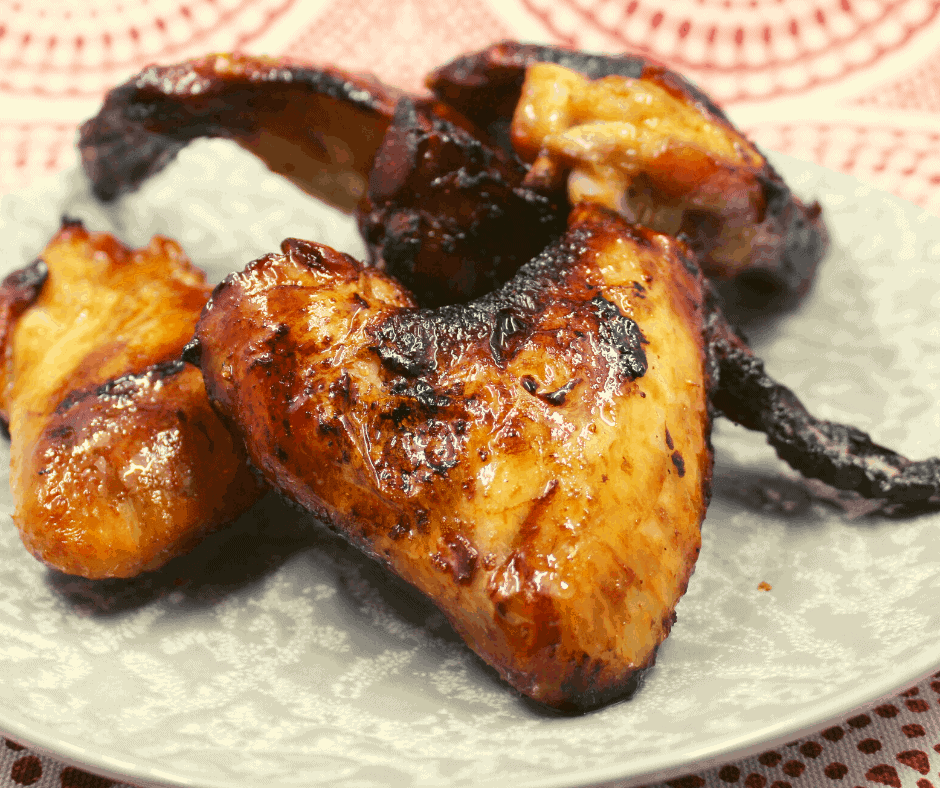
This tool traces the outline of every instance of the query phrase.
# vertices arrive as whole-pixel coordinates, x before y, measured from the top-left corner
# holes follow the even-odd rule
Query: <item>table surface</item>
[[[88,0],[81,8],[63,0],[19,0],[0,7],[0,195],[76,164],[74,141],[77,124],[97,111],[103,93],[150,63],[172,63],[207,52],[235,50],[285,56],[378,74],[385,82],[418,89],[422,75],[448,58],[504,38],[559,43],[595,51],[648,53],[685,74],[710,93],[759,145],[854,175],[933,212],[940,213],[940,0],[464,0],[459,5],[441,0],[414,0],[391,4],[375,0],[155,0],[124,4],[116,0]],[[908,786],[940,788],[940,663],[935,674],[872,707],[860,709],[818,733],[747,759],[698,771],[662,784],[679,787],[814,788],[821,786]],[[0,737],[0,788],[94,788],[116,784]]]

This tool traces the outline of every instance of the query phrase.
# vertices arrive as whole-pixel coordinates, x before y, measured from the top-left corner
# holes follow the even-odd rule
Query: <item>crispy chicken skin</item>
[[[418,310],[410,294],[392,279],[322,245],[294,239],[220,283],[198,325],[190,357],[200,362],[212,402],[245,438],[252,462],[272,484],[434,600],[470,646],[519,691],[544,704],[570,710],[590,708],[624,695],[668,633],[698,554],[712,466],[700,275],[674,239],[630,226],[601,207],[579,206],[562,240],[525,266],[503,288],[467,305]]]
[[[0,337],[3,363],[0,367],[0,407],[11,437],[10,483],[15,503],[14,518],[26,547],[41,561],[63,572],[90,578],[129,577],[160,566],[251,506],[263,487],[248,468],[244,453],[211,409],[199,370],[178,360],[211,289],[173,241],[156,237],[144,250],[130,250],[108,234],[87,232],[79,223],[66,223],[34,264],[9,276],[0,287]]]
[[[230,54],[215,54],[168,66],[151,66],[108,93],[100,112],[81,127],[79,144],[85,169],[99,198],[108,200],[138,187],[142,181],[165,166],[189,141],[201,137],[222,137],[234,140],[263,159],[271,169],[290,178],[307,191],[350,211],[362,195],[372,162],[401,92],[372,78],[327,67],[319,68],[289,61]]]
[[[400,100],[393,120],[376,155],[367,193],[359,209],[359,226],[370,252],[370,261],[395,277],[414,293],[424,307],[471,300],[495,289],[564,232],[567,202],[562,190],[553,196],[524,186],[528,168],[497,146],[485,142],[471,132],[433,114],[406,98]]]
[[[441,101],[449,103],[479,126],[510,143],[521,158],[533,165],[525,183],[531,188],[549,190],[566,181],[571,203],[593,200],[622,213],[627,219],[684,238],[698,255],[705,274],[716,280],[739,280],[759,302],[791,303],[806,294],[828,241],[818,205],[803,206],[760,152],[703,93],[675,73],[642,57],[593,55],[554,47],[505,42],[447,63],[428,77],[427,83]]]

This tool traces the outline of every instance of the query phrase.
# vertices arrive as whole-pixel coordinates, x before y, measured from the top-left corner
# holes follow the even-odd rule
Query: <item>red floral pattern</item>
[[[722,102],[771,98],[803,92],[816,85],[834,82],[901,49],[935,20],[940,12],[939,0],[790,0],[700,0],[676,3],[658,0],[521,0],[523,6],[551,37],[576,47],[643,51],[690,75]]]
[[[5,5],[0,22],[0,91],[19,97],[100,96],[102,92],[150,62],[172,62],[225,44],[225,48],[245,48],[293,4],[295,0],[186,0],[178,3],[126,2],[119,0],[88,0],[80,5],[64,0],[19,0]]]

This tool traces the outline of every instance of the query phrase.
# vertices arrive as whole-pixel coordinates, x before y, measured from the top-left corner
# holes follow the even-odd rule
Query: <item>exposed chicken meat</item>
[[[494,136],[508,141],[525,161],[534,163],[525,185],[546,191],[566,181],[571,203],[594,200],[658,231],[682,236],[698,255],[704,272],[714,280],[736,280],[741,288],[728,294],[758,303],[789,303],[805,295],[828,242],[818,205],[803,206],[762,155],[706,96],[673,72],[642,58],[590,55],[559,48],[505,42],[446,64],[428,77],[428,85],[442,101],[448,102]]]

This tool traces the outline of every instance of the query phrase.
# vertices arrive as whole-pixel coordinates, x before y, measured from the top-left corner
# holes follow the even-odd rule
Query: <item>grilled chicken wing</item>
[[[98,114],[81,127],[79,145],[84,168],[99,199],[109,200],[134,189],[169,163],[183,147],[196,138],[219,137],[233,140],[262,159],[274,171],[284,175],[312,194],[347,211],[353,210],[362,196],[377,150],[403,92],[366,75],[354,74],[340,69],[238,54],[214,54],[168,66],[151,66],[108,93]],[[413,98],[424,112],[469,129],[472,124],[450,107],[425,96]]]
[[[108,235],[87,232],[79,223],[66,223],[34,264],[9,276],[0,287],[0,407],[11,437],[10,481],[15,504],[14,518],[26,547],[39,559],[62,572],[93,578],[126,577],[157,568],[248,508],[261,493],[262,485],[248,469],[243,451],[210,408],[200,371],[178,360],[211,289],[174,242],[156,237],[146,249],[130,250]]]
[[[431,306],[467,301],[489,292],[510,279],[520,267],[565,232],[566,199],[563,192],[553,196],[524,186],[527,168],[515,158],[447,120],[434,116],[407,98],[401,100],[377,154],[365,200],[360,204],[359,225],[373,264],[393,275],[416,295],[422,305]]]
[[[828,242],[818,207],[799,202],[762,155],[705,95],[674,73],[639,57],[607,57],[542,46],[505,42],[449,63],[428,76],[428,85],[437,97],[409,96],[370,77],[290,62],[220,54],[169,66],[152,66],[109,93],[99,114],[83,125],[80,140],[83,162],[97,195],[107,200],[136,187],[196,136],[233,138],[309,192],[351,211],[372,184],[360,221],[374,262],[408,280],[423,303],[432,305],[475,298],[490,284],[503,282],[540,246],[517,239],[544,239],[548,226],[560,234],[570,205],[585,200],[598,201],[658,231],[682,235],[700,257],[707,276],[740,284],[728,297],[746,296],[760,304],[791,302],[805,293]],[[393,124],[396,104],[403,98],[419,110]],[[489,239],[508,234],[514,240],[501,250]],[[417,149],[444,157],[422,162],[414,158]],[[386,155],[375,160],[387,130]]]
[[[575,208],[563,240],[523,267],[505,287],[467,305],[418,310],[408,292],[388,276],[318,244],[294,240],[219,284],[198,326],[191,357],[200,361],[212,401],[245,438],[252,461],[271,483],[434,600],[471,647],[522,693],[554,707],[582,710],[623,695],[668,633],[697,557],[711,471],[701,278],[676,241],[644,229],[635,229],[600,207]]]
[[[632,221],[672,235],[681,235],[698,255],[705,275],[717,280],[738,280],[752,298],[783,303],[804,296],[828,244],[818,205],[804,206],[792,193],[756,147],[737,131],[717,106],[678,75],[641,57],[606,57],[551,47],[505,42],[446,64],[428,77],[427,83],[436,95],[496,137],[509,140],[522,159],[533,164],[525,185],[544,192],[566,182],[571,203],[587,200],[607,205]]]
[[[260,156],[273,170],[287,176],[309,192],[350,211],[362,195],[375,153],[402,93],[371,78],[331,68],[321,68],[242,55],[216,54],[169,66],[151,66],[108,93],[100,112],[81,127],[79,144],[84,165],[99,199],[110,199],[138,187],[143,180],[163,168],[189,141],[202,137],[230,138]]]

